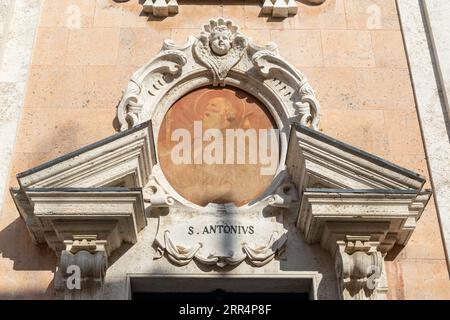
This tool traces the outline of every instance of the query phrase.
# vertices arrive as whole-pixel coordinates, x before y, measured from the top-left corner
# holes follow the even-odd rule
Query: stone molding
[[[145,212],[141,190],[137,189],[121,188],[60,188],[58,189],[40,189],[16,190],[12,191],[13,196],[20,213],[37,243],[44,243],[57,252],[66,249],[66,240],[72,240],[74,236],[81,234],[95,235],[100,239],[109,240],[105,245],[105,250],[108,255],[121,246],[123,242],[137,243],[137,233],[146,226]]]
[[[261,0],[262,4],[261,14],[272,17],[277,18],[285,18],[289,16],[295,16],[298,12],[298,6],[295,0]],[[143,11],[156,17],[165,17],[177,14],[179,11],[179,5],[177,0],[146,0],[143,4]],[[321,4],[327,0],[308,0],[312,4]],[[119,2],[126,2],[130,0],[116,0]]]

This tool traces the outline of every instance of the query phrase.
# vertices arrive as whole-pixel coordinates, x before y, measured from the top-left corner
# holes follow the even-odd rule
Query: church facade
[[[361,1],[357,0],[229,2],[125,1],[36,1],[15,2],[5,20],[13,23],[22,2],[34,20],[34,34],[26,33],[29,63],[23,63],[14,85],[16,99],[2,99],[11,115],[9,119],[10,155],[0,222],[0,265],[4,275],[0,282],[0,297],[10,299],[136,299],[157,294],[209,293],[214,292],[296,294],[306,299],[382,300],[387,299],[449,299],[450,293],[447,247],[449,237],[446,162],[449,158],[446,112],[447,98],[446,34],[442,26],[442,8],[422,1]],[[5,36],[2,60],[6,60],[11,41]],[[4,97],[13,92],[9,83]],[[4,77],[15,75],[9,69]]]

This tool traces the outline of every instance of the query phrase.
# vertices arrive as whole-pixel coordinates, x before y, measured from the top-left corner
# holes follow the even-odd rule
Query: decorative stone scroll
[[[80,235],[73,236],[73,240],[65,240],[66,249],[61,252],[60,257],[60,262],[58,270],[59,275],[57,289],[62,291],[65,299],[100,299],[104,279],[108,265],[106,249],[105,251],[106,240],[97,240],[97,235]]]
[[[129,83],[117,111],[117,116],[123,131],[151,119],[156,132],[166,112],[177,100],[187,93],[204,86],[229,86],[238,88],[252,94],[267,106],[272,115],[278,115],[277,124],[280,129],[287,128],[293,121],[316,128],[320,118],[320,106],[307,78],[279,55],[275,44],[260,46],[252,42],[252,40],[239,32],[239,28],[233,21],[218,17],[205,24],[197,37],[190,36],[185,44],[177,45],[166,39],[159,54],[146,65],[135,73]]]
[[[354,300],[377,299],[376,291],[383,271],[384,257],[378,249],[380,243],[375,241],[370,241],[370,236],[347,236],[345,241],[337,241],[337,247],[335,257],[335,266],[336,272],[339,282],[341,298],[347,300],[354,299]]]
[[[151,176],[148,183],[143,190],[143,198],[145,202],[150,203],[152,207],[167,207],[173,205],[175,201],[163,188],[157,181],[157,179],[153,176]]]
[[[263,219],[258,216],[259,211],[242,213],[231,204],[225,205],[210,204],[200,213],[188,213],[174,210],[173,216],[160,216],[160,228],[156,240],[157,247],[160,255],[155,258],[160,258],[165,254],[172,263],[180,266],[187,265],[193,260],[205,265],[224,267],[230,265],[237,265],[247,259],[249,263],[257,267],[264,266],[284,250],[287,240],[287,235],[282,225],[273,218]]]

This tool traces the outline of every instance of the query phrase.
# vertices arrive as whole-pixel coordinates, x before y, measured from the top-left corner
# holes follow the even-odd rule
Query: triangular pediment
[[[152,166],[156,163],[151,122],[148,121],[126,131],[114,135],[16,175],[20,188],[12,188],[11,193],[18,210],[25,222],[35,243],[46,243],[57,252],[64,246],[64,241],[72,239],[73,232],[97,236],[108,240],[105,250],[109,253],[121,246],[122,242],[133,243],[137,241],[137,234],[146,224],[142,190],[149,180]]]
[[[149,120],[127,131],[121,132],[50,161],[27,171],[17,174],[17,178],[21,188],[81,188],[104,187],[143,187],[148,181],[152,166],[156,163],[151,123]]]
[[[288,167],[300,167],[303,175],[300,179],[303,188],[321,188],[363,190],[413,190],[420,191],[425,183],[425,178],[419,174],[389,162],[383,159],[335,139],[317,131],[301,125],[294,124],[291,132],[288,163]]]
[[[430,190],[422,190],[426,180],[423,176],[359,149],[301,125],[294,124],[291,131],[288,155],[286,164],[292,180],[296,182],[301,200],[297,225],[303,232],[308,243],[320,242],[324,248],[333,251],[337,242],[348,236],[357,236],[367,233],[371,234],[371,239],[377,242],[382,252],[388,252],[395,244],[404,245],[408,241],[431,195]]]

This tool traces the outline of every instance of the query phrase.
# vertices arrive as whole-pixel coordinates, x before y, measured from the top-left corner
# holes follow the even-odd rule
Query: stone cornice
[[[57,189],[41,189],[13,190],[12,194],[21,215],[25,220],[30,231],[38,243],[46,242],[49,246],[57,252],[65,247],[64,241],[72,239],[75,234],[90,234],[97,235],[98,239],[109,240],[104,249],[109,254],[120,246],[122,242],[135,243],[137,239],[137,234],[146,225],[144,204],[141,189],[117,188],[59,188]]]
[[[314,186],[314,179],[321,180],[322,185],[328,188],[349,189],[378,189],[421,190],[426,178],[416,173],[389,162],[383,159],[351,146],[319,132],[298,124],[294,124],[292,129],[289,147],[293,156],[300,160],[290,166],[294,171],[305,172],[309,173],[306,177],[311,178],[311,183],[306,182],[302,184],[310,188]],[[320,177],[314,177],[315,172],[320,173]]]
[[[140,125],[124,132],[119,133],[70,153],[39,166],[18,174],[17,178],[21,188],[89,187],[110,185],[116,180],[127,175],[133,174],[135,182],[133,186],[144,186],[148,181],[152,166],[156,163],[151,122],[145,122]],[[109,168],[112,173],[106,173]]]

